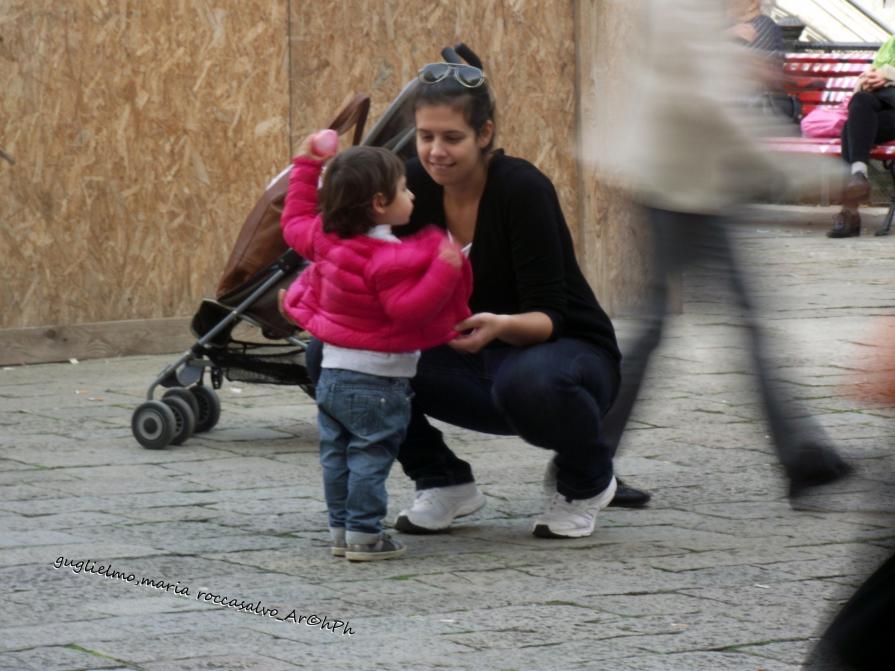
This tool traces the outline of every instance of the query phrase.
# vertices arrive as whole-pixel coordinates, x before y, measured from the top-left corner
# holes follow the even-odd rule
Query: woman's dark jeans
[[[569,498],[580,499],[595,496],[607,487],[612,477],[612,451],[601,436],[602,419],[616,395],[619,384],[618,362],[609,354],[587,342],[571,338],[561,338],[556,341],[524,347],[490,348],[476,354],[459,353],[446,345],[423,352],[416,377],[412,381],[415,398],[406,440],[401,447],[398,459],[407,475],[422,489],[474,482],[471,466],[456,456],[445,444],[442,434],[429,423],[427,416],[458,426],[483,433],[518,436],[533,445],[556,451],[557,491]],[[308,348],[307,367],[313,381],[318,378],[322,348],[315,339]]]

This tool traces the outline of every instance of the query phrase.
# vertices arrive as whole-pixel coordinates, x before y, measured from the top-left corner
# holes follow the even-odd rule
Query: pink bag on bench
[[[803,137],[818,138],[839,138],[848,116],[848,100],[836,105],[824,105],[816,107],[803,117],[800,124]]]

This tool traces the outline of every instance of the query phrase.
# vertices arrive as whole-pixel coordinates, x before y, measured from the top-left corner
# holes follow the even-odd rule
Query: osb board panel
[[[288,12],[286,0],[68,0],[3,0],[0,11],[0,147],[16,160],[14,166],[0,159],[0,257],[4,266],[0,291],[0,327],[18,327],[191,315],[202,296],[211,294],[245,216],[270,179],[288,159]]]
[[[13,365],[113,357],[140,354],[161,354],[185,351],[195,340],[190,331],[188,318],[168,318],[151,320],[135,320],[14,329],[0,329],[0,365]]]
[[[641,33],[638,26],[640,4],[618,1],[581,0],[575,4],[575,24],[578,49],[578,92],[580,135],[582,151],[579,212],[582,224],[578,250],[587,276],[605,308],[613,315],[626,312],[643,297],[647,284],[647,255],[651,242],[642,224],[621,192],[608,184],[604,173],[593,167],[602,152],[618,150],[619,142],[613,142],[613,136],[624,124],[624,115],[627,103],[625,70],[629,51],[626,47]]]
[[[293,147],[305,134],[326,124],[350,94],[365,90],[372,98],[369,128],[422,65],[441,60],[440,49],[463,40],[481,57],[497,102],[498,145],[509,153],[530,160],[555,182],[567,220],[574,233],[577,228],[577,186],[575,150],[575,51],[572,0],[353,0],[333,3],[293,2],[291,26]]]

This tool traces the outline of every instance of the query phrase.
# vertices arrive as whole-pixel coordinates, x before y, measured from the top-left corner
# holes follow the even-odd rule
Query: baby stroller
[[[148,389],[147,400],[138,406],[132,415],[131,426],[134,437],[145,448],[158,449],[181,444],[194,434],[212,429],[220,419],[221,405],[217,392],[225,378],[234,381],[298,386],[313,397],[314,391],[304,360],[308,335],[282,317],[278,309],[277,296],[280,289],[288,287],[308,263],[285,244],[280,231],[280,219],[291,170],[291,163],[269,185],[246,219],[217,288],[215,299],[204,299],[191,321],[191,330],[198,340],[175,361],[164,368]],[[368,134],[362,136],[370,105],[369,95],[357,94],[339,113],[329,126],[341,135],[354,128],[353,144],[388,147],[405,160],[415,154],[412,100],[419,80],[413,79],[402,90]],[[259,330],[263,340],[241,340],[233,332],[240,323]],[[455,49],[445,48],[441,54],[446,61],[460,63],[460,54],[472,54],[465,45],[459,43]],[[152,398],[159,386],[167,389],[159,401]],[[212,386],[205,384],[206,370]]]

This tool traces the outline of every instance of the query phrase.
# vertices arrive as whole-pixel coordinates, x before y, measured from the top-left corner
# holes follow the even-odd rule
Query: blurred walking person
[[[736,206],[764,195],[790,178],[818,174],[805,170],[780,170],[791,157],[767,157],[752,139],[759,126],[767,133],[768,119],[741,103],[744,91],[756,83],[743,78],[749,50],[728,39],[724,33],[725,5],[712,0],[654,0],[645,4],[643,52],[631,56],[637,68],[630,83],[638,106],[625,116],[627,128],[613,129],[618,145],[602,152],[590,151],[587,158],[595,162],[607,178],[618,178],[632,194],[653,241],[649,266],[651,278],[638,336],[624,353],[621,390],[604,423],[606,441],[617,448],[641,387],[651,356],[661,340],[667,310],[668,278],[695,265],[710,266],[725,278],[740,312],[749,339],[750,353],[774,447],[788,479],[791,498],[811,487],[839,479],[851,470],[830,445],[824,430],[797,401],[788,395],[769,376],[768,354],[773,348],[757,317],[730,241],[731,218]]]

